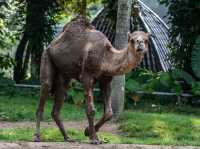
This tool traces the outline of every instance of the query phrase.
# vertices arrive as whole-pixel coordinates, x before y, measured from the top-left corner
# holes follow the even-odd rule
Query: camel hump
[[[85,30],[86,29],[95,29],[95,27],[91,24],[89,19],[81,15],[79,15],[73,19],[63,27],[63,31],[78,31],[80,32]]]

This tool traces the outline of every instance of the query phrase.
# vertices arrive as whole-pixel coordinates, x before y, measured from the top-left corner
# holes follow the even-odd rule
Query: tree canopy
[[[185,70],[189,72],[190,73],[194,73],[191,68],[192,68],[193,63],[198,63],[199,67],[200,66],[200,62],[198,61],[192,63],[192,53],[195,42],[200,34],[200,22],[199,18],[200,14],[200,1],[198,0],[168,0],[160,0],[161,3],[166,5],[168,8],[169,22],[171,25],[170,31],[171,43],[169,47],[170,47],[171,51],[171,56],[173,63],[176,68],[180,68]]]

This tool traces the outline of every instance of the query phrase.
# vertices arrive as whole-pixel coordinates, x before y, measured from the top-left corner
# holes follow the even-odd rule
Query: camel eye
[[[148,44],[149,42],[148,38],[147,40],[146,38],[145,43]]]

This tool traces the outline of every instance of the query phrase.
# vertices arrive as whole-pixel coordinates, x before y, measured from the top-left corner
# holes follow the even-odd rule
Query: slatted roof
[[[170,40],[169,37],[169,28],[161,18],[146,5],[141,1],[139,0],[138,1],[141,7],[140,16],[140,18],[146,30],[154,35],[151,39],[152,42],[155,50],[159,58],[162,68],[164,71],[168,71],[171,67],[171,63],[169,59],[169,56],[170,52],[167,46],[168,46]]]
[[[168,58],[169,53],[169,49],[167,47],[169,40],[169,29],[162,19],[154,12],[140,0],[138,0],[140,6],[139,21],[140,26],[140,30],[148,31],[148,32],[153,34],[154,36],[155,37],[151,37],[150,49],[148,53],[145,55],[144,59],[141,64],[140,67],[146,68],[153,71],[161,71],[159,70],[167,71],[170,69],[171,65],[170,61]],[[113,7],[106,7],[98,13],[98,15],[93,19],[92,23],[95,27],[106,35],[113,44],[114,42],[115,35],[116,13],[116,5],[111,6]],[[130,32],[133,32],[133,24],[134,16],[130,16]]]

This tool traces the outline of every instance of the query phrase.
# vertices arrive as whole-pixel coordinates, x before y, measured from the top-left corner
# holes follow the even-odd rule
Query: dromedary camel
[[[111,119],[113,114],[111,106],[111,83],[113,76],[124,74],[136,67],[141,61],[144,55],[148,50],[149,34],[141,31],[137,31],[133,33],[128,33],[128,44],[126,48],[119,50],[115,49],[104,34],[94,29],[87,19],[79,16],[64,27],[62,32],[50,45],[43,53],[41,61],[41,73],[40,71],[41,87],[40,99],[36,115],[36,126],[35,141],[40,141],[40,122],[42,118],[46,98],[50,92],[55,95],[55,99],[52,112],[52,116],[64,137],[65,141],[72,141],[65,130],[59,115],[64,98],[70,79],[78,79],[83,85],[84,91],[86,98],[86,113],[89,125],[85,130],[85,135],[89,137],[92,144],[98,144],[102,142],[97,137],[96,133],[105,122]],[[93,99],[93,92],[92,92],[94,85],[97,80],[100,82],[100,88],[102,93],[102,97],[104,101],[104,113],[101,119],[94,125],[94,119],[95,111]]]

